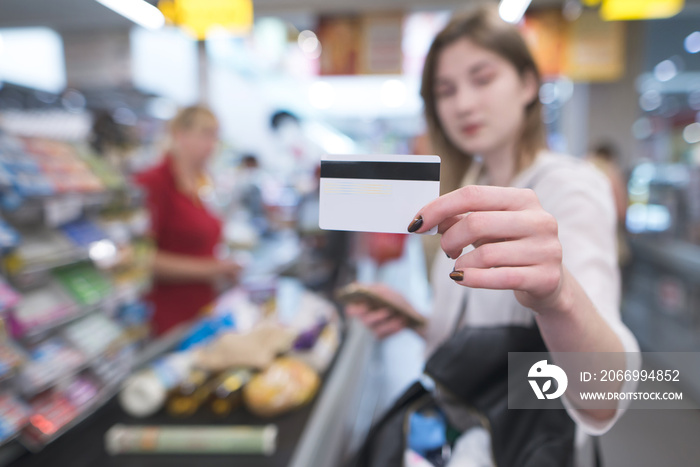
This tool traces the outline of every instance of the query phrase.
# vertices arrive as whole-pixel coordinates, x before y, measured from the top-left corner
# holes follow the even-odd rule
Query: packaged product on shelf
[[[199,369],[193,369],[188,376],[170,391],[166,405],[166,410],[170,415],[178,417],[187,417],[193,415],[205,401],[209,398],[211,391],[211,386],[207,384],[210,374]]]
[[[62,234],[57,231],[49,230],[35,230],[22,231],[22,241],[20,246],[15,250],[11,256],[10,261],[6,261],[6,266],[11,275],[15,275],[21,273],[23,269],[45,269],[57,263],[64,263],[68,261],[87,258],[86,252],[76,250],[75,246]]]
[[[98,356],[91,365],[92,371],[106,387],[115,388],[132,373],[135,356],[135,349],[131,342],[127,340],[125,345],[112,349],[108,352]]]
[[[146,302],[142,300],[138,300],[131,302],[121,303],[116,309],[115,319],[123,326],[128,339],[135,342],[145,340],[148,336],[150,319],[152,312],[151,306]]]
[[[79,410],[93,403],[98,396],[99,392],[99,384],[85,375],[80,375],[70,382],[63,391],[70,404]]]
[[[58,391],[48,391],[30,401],[30,411],[29,424],[23,429],[23,435],[35,443],[43,443],[53,438],[57,432],[66,426],[78,416],[79,412],[69,401],[65,395]]]
[[[104,187],[110,190],[118,190],[126,188],[126,180],[120,170],[116,170],[107,160],[89,151],[84,150],[78,151],[78,155],[82,161],[84,161],[93,174],[98,178]]]
[[[78,247],[85,248],[89,248],[93,243],[98,242],[107,238],[107,234],[95,223],[88,219],[79,219],[64,225],[59,229]]]
[[[18,376],[20,388],[24,394],[31,395],[36,394],[46,389],[59,380],[70,376],[87,363],[85,356],[77,350],[73,349],[58,337],[52,337],[28,351],[28,359],[23,366]]]
[[[20,244],[21,240],[19,233],[6,222],[0,218],[0,252],[5,252],[16,247]]]
[[[119,400],[122,407],[129,415],[136,417],[146,417],[153,414],[162,408],[166,400],[168,392],[188,376],[193,366],[193,356],[187,351],[170,354],[155,361],[147,368],[132,375],[125,381],[119,396]]]
[[[52,183],[58,192],[90,192],[103,191],[105,187],[100,180],[78,156],[75,148],[65,143],[34,138],[27,138],[25,142],[25,150],[37,163]]]
[[[0,393],[0,445],[15,436],[27,423],[29,415],[29,409],[27,405],[10,392],[7,391]]]
[[[100,313],[94,313],[66,326],[63,334],[67,341],[82,352],[86,356],[91,359],[103,353],[119,339],[123,336],[123,330],[117,323]]]
[[[23,198],[39,196],[47,196],[54,193],[54,186],[43,173],[40,167],[24,150],[22,140],[4,135],[0,137],[0,166],[2,174],[3,185],[10,185],[15,195],[14,199],[18,204],[5,202],[10,200],[6,192],[3,193],[2,205],[7,209],[16,209],[21,203]]]
[[[25,293],[21,301],[9,312],[7,322],[11,335],[16,338],[36,335],[45,331],[55,325],[78,315],[81,311],[62,288],[56,282],[52,282],[39,289],[33,290]]]
[[[18,304],[21,299],[20,294],[15,291],[3,278],[0,278],[0,313],[13,308]]]
[[[208,405],[211,412],[220,417],[225,417],[238,408],[242,403],[242,390],[252,377],[252,373],[246,369],[235,369],[224,372],[212,380],[211,385],[211,395]]]
[[[8,339],[2,338],[0,341],[0,381],[1,381],[14,375],[25,361],[26,358],[22,351]]]
[[[272,455],[276,449],[276,441],[278,429],[275,425],[257,426],[198,426],[195,430],[190,426],[135,426],[115,425],[105,433],[105,446],[108,453],[112,455],[121,454],[171,453],[192,454],[255,454]]]
[[[57,280],[67,291],[74,299],[79,304],[85,306],[95,305],[109,297],[112,291],[112,286],[108,279],[96,269],[94,265],[88,262],[84,262],[56,269],[52,273]]]
[[[252,377],[249,383],[244,387],[243,394],[246,407],[254,414],[265,417],[272,417],[298,408],[310,402],[316,394],[320,384],[320,379],[317,373],[303,362],[289,357],[280,357],[271,366],[264,371]]]

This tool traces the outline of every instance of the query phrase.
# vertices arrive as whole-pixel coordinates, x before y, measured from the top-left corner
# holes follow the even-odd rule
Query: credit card
[[[324,155],[321,161],[319,228],[326,230],[335,230],[392,233],[407,233],[407,227],[421,208],[439,196],[440,158],[435,155]],[[437,231],[436,227],[425,233],[434,235]]]

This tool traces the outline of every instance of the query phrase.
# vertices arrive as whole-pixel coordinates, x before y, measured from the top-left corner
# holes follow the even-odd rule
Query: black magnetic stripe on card
[[[435,162],[385,162],[363,161],[321,161],[321,178],[371,179],[397,180],[418,181],[440,181],[440,164]]]

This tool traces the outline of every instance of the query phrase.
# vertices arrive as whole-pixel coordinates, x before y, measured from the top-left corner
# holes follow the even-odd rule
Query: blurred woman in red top
[[[153,263],[154,284],[148,298],[154,306],[153,329],[156,334],[160,334],[177,325],[192,318],[205,306],[211,303],[215,298],[214,282],[221,279],[236,281],[240,268],[236,263],[215,259],[214,248],[220,240],[222,227],[221,221],[201,202],[200,193],[207,188],[205,172],[206,164],[218,144],[218,120],[210,110],[204,107],[194,106],[182,109],[170,123],[171,145],[162,162],[155,167],[137,176],[137,182],[147,191],[147,204],[151,217],[151,231],[157,250]]]

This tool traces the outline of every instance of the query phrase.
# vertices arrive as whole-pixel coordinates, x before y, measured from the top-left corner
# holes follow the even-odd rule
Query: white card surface
[[[407,233],[407,227],[421,208],[439,196],[440,157],[435,155],[324,155],[321,161],[319,228],[326,230],[336,230],[391,233]],[[438,231],[436,227],[425,233],[434,234]]]

